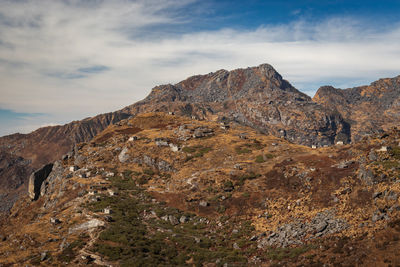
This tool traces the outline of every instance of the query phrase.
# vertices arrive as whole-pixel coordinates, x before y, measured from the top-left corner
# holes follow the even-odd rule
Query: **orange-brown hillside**
[[[77,150],[55,164],[52,172],[40,186],[40,196],[35,202],[26,197],[15,205],[9,218],[1,226],[0,263],[22,265],[29,264],[49,266],[64,265],[83,265],[142,266],[146,265],[207,266],[240,265],[271,266],[276,264],[293,266],[348,265],[368,266],[374,264],[385,266],[400,264],[397,252],[400,247],[400,208],[398,199],[400,192],[400,131],[392,130],[354,145],[342,145],[315,149],[291,143],[284,139],[261,134],[248,127],[233,123],[222,124],[161,113],[147,113],[120,122],[109,127],[88,143],[78,144]]]

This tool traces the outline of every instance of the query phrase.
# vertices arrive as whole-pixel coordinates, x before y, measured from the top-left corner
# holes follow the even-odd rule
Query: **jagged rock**
[[[75,165],[76,166],[70,166],[69,169],[70,172],[74,172],[80,169],[79,168],[79,167]]]
[[[383,192],[379,192],[381,191],[377,192],[374,192],[372,198],[374,199],[379,198],[383,196]]]
[[[363,166],[361,166],[359,170],[358,178],[365,182],[368,185],[372,185],[375,181],[375,176],[371,170],[369,169],[367,169]]]
[[[328,224],[327,222],[323,221],[319,223],[318,223],[315,228],[315,233],[319,233],[323,231],[327,228]]]
[[[161,171],[172,172],[176,170],[167,162],[163,160],[158,158],[158,159],[153,158],[147,155],[143,155],[142,157],[134,158],[132,161],[135,163],[141,164],[145,164],[150,167]]]
[[[41,184],[40,191],[40,196],[45,196],[49,191],[54,192],[56,187],[57,186],[61,185],[61,181],[63,178],[64,169],[60,161],[56,161],[53,166],[51,173],[50,173],[45,181]]]
[[[43,167],[32,174],[29,179],[28,193],[30,198],[33,200],[37,200],[40,194],[40,189],[44,180],[48,177],[53,168],[53,164],[48,164]]]
[[[184,223],[188,221],[189,219],[185,216],[181,216],[179,220],[181,222],[179,223]]]
[[[45,261],[47,258],[47,252],[42,252],[40,257],[40,261]]]
[[[381,210],[376,210],[373,214],[371,220],[373,221],[371,222],[376,222],[384,219],[388,219],[388,215],[386,213],[379,211]]]
[[[178,219],[174,216],[173,215],[169,215],[168,218],[169,222],[173,225],[178,225],[179,223]]]
[[[340,168],[338,169],[343,169],[347,168],[352,164],[356,162],[352,160],[350,161],[345,161],[341,162],[338,164],[331,166],[333,167]]]
[[[74,164],[80,166],[84,165],[85,161],[86,161],[86,157],[83,155],[76,154],[75,157]]]
[[[387,199],[390,200],[397,200],[398,198],[398,194],[394,191],[390,191],[387,196]]]
[[[124,147],[118,156],[119,161],[122,163],[124,163],[128,161],[130,157],[128,153],[129,151],[127,147]]]
[[[176,152],[178,152],[180,150],[179,146],[172,143],[170,143],[169,146],[171,149],[171,151]]]
[[[372,149],[368,155],[369,160],[374,161],[375,161],[379,158],[378,157],[374,150]]]
[[[211,129],[203,127],[199,127],[194,130],[193,137],[196,138],[200,138],[213,135],[214,133],[215,132]]]
[[[62,222],[57,218],[51,217],[50,219],[50,223],[54,224],[55,225],[59,224]]]
[[[155,141],[156,145],[160,147],[165,147],[169,146],[170,139],[169,141],[169,139],[161,138],[156,138]]]
[[[251,237],[250,240],[251,241],[256,241],[258,238],[259,237],[255,235]]]

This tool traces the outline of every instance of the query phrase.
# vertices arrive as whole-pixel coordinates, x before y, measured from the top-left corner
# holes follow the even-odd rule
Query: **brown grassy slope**
[[[341,265],[369,265],[375,262],[381,266],[399,264],[399,258],[395,251],[400,248],[398,222],[400,216],[398,208],[400,157],[398,144],[400,137],[399,131],[390,132],[385,136],[363,141],[359,144],[316,149],[291,144],[283,139],[260,134],[251,129],[234,124],[227,130],[221,129],[220,124],[157,113],[148,113],[109,127],[89,143],[80,145],[79,153],[85,157],[79,168],[87,168],[96,175],[84,180],[74,174],[72,178],[65,178],[67,189],[53,209],[40,209],[46,198],[32,203],[22,201],[13,211],[13,215],[3,232],[12,242],[0,243],[0,255],[3,263],[30,261],[26,252],[18,254],[22,243],[33,256],[48,248],[54,259],[45,262],[51,265],[57,263],[64,250],[56,249],[67,235],[70,243],[79,240],[88,240],[83,236],[65,234],[76,225],[88,219],[85,214],[105,221],[103,213],[80,208],[79,206],[91,197],[84,193],[81,199],[76,197],[79,191],[104,181],[103,188],[113,186],[105,179],[109,171],[129,184],[131,180],[153,197],[152,203],[166,203],[167,207],[177,209],[182,213],[190,213],[207,219],[210,223],[204,226],[207,235],[221,234],[225,236],[224,243],[231,247],[235,242],[241,244],[240,255],[246,256],[249,264],[268,265],[278,263],[297,266],[301,264],[308,266],[323,263]],[[295,223],[310,223],[319,212],[334,211],[333,219],[346,221],[347,227],[330,234],[325,232],[318,238],[314,232],[310,232],[300,241],[304,244],[287,248],[275,248],[276,245],[257,248],[257,243],[272,233],[279,233],[279,227]],[[151,234],[164,228],[157,204],[153,205],[140,215],[140,221],[145,222]],[[244,238],[245,242],[229,232],[243,222],[249,222],[256,230]],[[58,241],[33,246],[29,244],[28,234],[41,242],[53,233],[59,236]],[[361,167],[373,170],[374,178],[372,185],[358,177]],[[194,139],[193,135],[199,127],[213,130],[212,135]],[[48,225],[49,216],[64,218],[59,229]],[[156,139],[180,146],[181,150],[173,153],[170,146],[157,145]],[[389,218],[373,221],[372,217],[377,211],[386,214]],[[125,147],[129,158],[123,164],[118,157]],[[383,145],[391,146],[393,150],[386,152],[375,152]],[[155,226],[154,221],[145,216],[152,210],[156,211]],[[250,236],[265,233],[258,241],[249,241]],[[172,234],[186,224],[179,224],[170,228]],[[107,262],[111,259],[101,252],[95,253]],[[99,240],[100,244],[111,244],[118,247],[118,243]],[[64,162],[66,168],[73,163],[70,159]],[[79,262],[79,252],[71,260]],[[371,150],[376,154],[376,159],[370,159]],[[184,254],[185,248],[177,246],[177,250]],[[136,136],[138,140],[128,141],[131,136]],[[58,193],[53,191],[54,199],[58,199]],[[31,216],[25,215],[28,210],[33,211]],[[200,205],[201,201],[207,201],[207,206]],[[218,246],[211,245],[212,249],[219,250]],[[284,240],[292,240],[291,235]],[[253,261],[255,256],[260,261]]]

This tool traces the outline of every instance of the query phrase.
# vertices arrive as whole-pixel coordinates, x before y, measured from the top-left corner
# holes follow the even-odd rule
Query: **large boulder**
[[[40,194],[40,192],[41,186],[44,180],[48,177],[51,172],[53,168],[53,164],[51,163],[44,166],[40,169],[31,174],[29,178],[29,182],[28,191],[29,197],[33,200],[37,200]]]

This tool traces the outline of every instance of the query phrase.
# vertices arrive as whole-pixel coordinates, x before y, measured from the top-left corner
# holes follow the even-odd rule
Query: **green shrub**
[[[245,147],[240,146],[236,146],[238,147],[235,147],[235,150],[237,154],[245,154],[253,152],[249,149]]]
[[[212,150],[212,148],[208,147],[198,146],[194,146],[192,147],[184,147],[182,150],[187,153],[194,153],[193,155],[187,156],[185,160],[186,162],[194,158],[203,157],[204,155],[205,154]]]
[[[263,156],[262,155],[258,155],[255,160],[256,163],[264,163],[265,161]]]
[[[390,152],[391,156],[398,160],[400,160],[400,147],[394,147]]]
[[[144,169],[143,172],[144,174],[149,175],[151,176],[155,174],[155,171],[152,169]]]
[[[196,147],[185,147],[181,149],[183,150],[182,151],[186,153],[194,153],[196,151]]]

